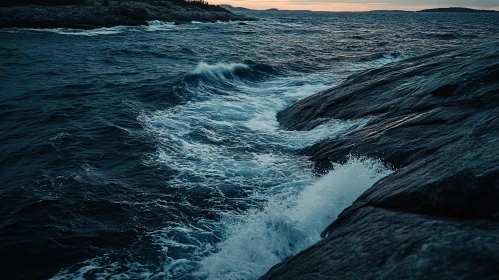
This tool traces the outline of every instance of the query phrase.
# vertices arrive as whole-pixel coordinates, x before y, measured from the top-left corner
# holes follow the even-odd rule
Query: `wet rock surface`
[[[277,116],[284,129],[308,130],[330,119],[344,119],[371,118],[365,127],[340,139],[327,140],[303,151],[316,162],[317,173],[326,172],[352,155],[374,157],[395,168],[395,172],[379,181],[362,195],[323,232],[324,240],[294,257],[272,268],[262,279],[320,279],[343,278],[354,279],[449,278],[480,279],[497,277],[499,272],[499,42],[443,51],[398,62],[351,76],[340,85],[300,101]]]
[[[344,219],[341,224],[327,238],[287,261],[276,266],[266,275],[262,279],[415,279],[481,279],[494,278],[499,272],[497,254],[499,250],[499,227],[495,224],[482,220],[459,220],[413,214],[366,206]]]
[[[160,21],[181,23],[193,21],[201,21],[205,22],[214,21],[247,20],[255,20],[245,16],[232,13],[223,9],[219,11],[209,11],[193,6],[178,6],[166,1],[156,5],[140,2],[128,1],[106,7],[101,5],[83,6],[54,6],[50,7],[34,6],[6,7],[0,7],[0,28],[10,28],[14,27],[23,28],[60,28],[91,29],[104,27],[148,25],[148,21],[156,20]]]

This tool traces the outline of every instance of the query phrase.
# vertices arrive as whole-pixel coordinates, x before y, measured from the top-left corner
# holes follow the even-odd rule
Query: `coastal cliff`
[[[107,5],[103,5],[99,2],[89,5],[55,6],[35,6],[37,5],[0,7],[0,28],[10,28],[14,27],[23,28],[59,28],[92,29],[103,27],[148,25],[148,21],[156,20],[160,21],[180,23],[195,21],[210,22],[210,21],[251,20],[255,20],[242,15],[235,14],[218,6],[208,5],[203,2],[202,5],[195,5],[189,2],[184,5],[180,5],[169,1],[127,1],[113,2]]]
[[[339,139],[327,140],[306,149],[303,153],[311,157],[316,164],[316,171],[323,174],[353,155],[380,158],[385,164],[394,168],[395,172],[377,182],[363,194],[328,227],[323,232],[323,240],[293,257],[273,267],[262,279],[405,279],[409,278],[480,279],[497,277],[499,271],[499,42],[497,42],[475,46],[441,51],[405,60],[354,75],[335,88],[323,91],[300,101],[277,115],[282,127],[291,130],[309,130],[331,119],[354,119],[370,117],[370,121],[361,129]]]

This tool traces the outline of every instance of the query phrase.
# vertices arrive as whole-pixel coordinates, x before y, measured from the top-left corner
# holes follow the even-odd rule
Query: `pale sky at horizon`
[[[465,7],[481,9],[492,9],[499,10],[499,0],[476,0],[472,1],[468,0],[408,0],[404,1],[390,0],[301,0],[207,0],[211,4],[228,4],[237,7],[243,7],[255,9],[263,9],[274,8],[292,10],[336,11],[358,11],[381,10],[419,10],[428,8],[445,7]]]

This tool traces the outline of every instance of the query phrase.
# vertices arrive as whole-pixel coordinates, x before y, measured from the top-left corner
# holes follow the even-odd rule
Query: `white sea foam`
[[[105,28],[98,28],[89,30],[75,29],[60,28],[44,29],[31,29],[33,28],[18,29],[24,31],[39,32],[43,32],[54,33],[61,35],[85,36],[90,36],[109,35],[118,34],[124,32],[131,27],[123,26],[115,26],[117,27]]]
[[[250,66],[242,63],[219,63],[212,65],[202,62],[197,65],[197,66],[191,73],[205,76],[216,79],[223,80],[227,79],[226,75],[230,75],[234,79],[234,72],[239,69],[250,69]]]
[[[234,63],[221,63],[213,65],[201,63],[190,73],[210,78],[207,84],[198,85],[192,89],[200,98],[169,110],[141,116],[140,120],[158,144],[158,154],[153,158],[170,169],[179,171],[170,183],[190,189],[206,188],[223,193],[232,189],[252,188],[252,194],[244,199],[245,205],[256,205],[248,212],[219,211],[223,221],[205,221],[202,226],[194,228],[190,225],[166,227],[161,231],[152,234],[169,260],[165,267],[171,277],[200,268],[198,275],[212,279],[250,279],[256,277],[271,265],[303,249],[318,240],[320,231],[347,205],[360,193],[386,172],[376,173],[376,164],[371,161],[356,160],[324,177],[318,184],[311,170],[311,164],[305,157],[297,156],[294,152],[325,139],[337,137],[363,126],[368,119],[346,121],[330,120],[310,131],[286,131],[279,129],[276,113],[295,101],[330,86],[340,76],[335,74],[310,75],[306,77],[279,78],[257,83],[240,80],[233,73],[239,69],[251,70],[249,65]],[[215,80],[232,84],[234,88],[225,90],[226,95],[214,94],[211,89]],[[191,257],[181,261],[175,256],[177,251],[189,251]],[[218,245],[206,241],[221,237],[225,240]],[[207,233],[206,228],[212,228],[214,233]]]
[[[320,240],[320,232],[330,223],[364,191],[376,181],[390,173],[379,162],[365,159],[352,159],[346,164],[338,167],[313,184],[307,186],[301,191],[292,188],[287,192],[272,196],[262,210],[253,210],[243,215],[233,215],[227,213],[223,223],[226,228],[223,241],[216,245],[215,252],[200,261],[201,269],[195,274],[210,279],[256,279],[263,274],[273,265],[286,258],[295,254]]]
[[[298,98],[309,95],[326,85],[311,85],[305,82],[296,85],[296,80],[285,79],[254,84],[237,81],[227,76],[237,69],[249,69],[250,66],[243,64],[221,64],[210,65],[201,63],[191,73],[198,75],[204,75],[213,79],[233,81],[236,88],[222,96],[212,94],[208,86],[194,88],[201,100],[192,101],[169,110],[141,116],[140,120],[159,144],[156,159],[171,169],[178,171],[182,180],[190,176],[197,176],[203,179],[205,184],[241,186],[252,185],[262,180],[263,174],[275,174],[263,180],[266,182],[274,180],[275,186],[299,178],[311,177],[303,157],[295,156],[291,151],[296,151],[325,139],[333,138],[364,125],[367,119],[347,121],[332,120],[310,131],[285,131],[280,129],[276,117],[276,113]],[[263,159],[271,159],[272,165],[264,164]],[[309,177],[302,174],[309,173]]]
[[[147,31],[160,31],[171,30],[177,28],[177,27],[174,22],[167,22],[155,20],[151,21],[147,21],[148,25],[146,28]]]
[[[15,33],[28,32],[51,33],[55,33],[60,35],[83,36],[100,36],[120,34],[125,32],[140,31],[164,31],[175,30],[179,28],[172,22],[164,22],[155,20],[153,21],[148,21],[148,26],[124,26],[106,27],[87,30],[80,29],[62,28],[10,28],[0,30],[3,32]],[[194,28],[186,28],[186,30],[192,29]]]

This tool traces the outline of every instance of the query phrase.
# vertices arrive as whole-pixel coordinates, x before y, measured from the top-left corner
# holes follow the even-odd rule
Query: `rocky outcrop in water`
[[[325,172],[354,154],[378,158],[398,170],[379,181],[364,193],[323,232],[325,239],[273,268],[261,279],[411,279],[415,278],[436,279],[478,279],[497,278],[499,274],[499,42],[471,47],[442,51],[394,63],[350,77],[340,85],[305,99],[280,113],[277,118],[285,129],[308,130],[330,119],[353,119],[372,117],[365,127],[340,139],[327,140],[303,151],[315,161],[317,172]]]
[[[160,21],[181,23],[185,22],[198,21],[208,22],[213,21],[246,20],[254,20],[245,16],[234,14],[222,8],[210,11],[194,6],[184,6],[176,5],[168,1],[157,1],[154,5],[143,2],[128,1],[114,4],[106,7],[100,4],[85,6],[29,6],[7,7],[0,7],[0,28],[9,28],[13,27],[24,28],[62,28],[91,29],[103,27],[148,25],[148,21],[156,20]]]

